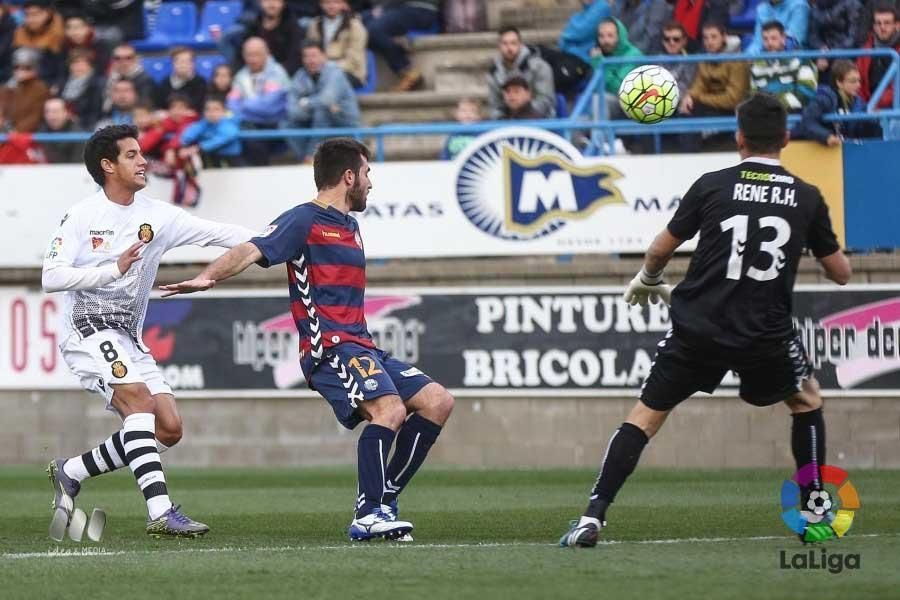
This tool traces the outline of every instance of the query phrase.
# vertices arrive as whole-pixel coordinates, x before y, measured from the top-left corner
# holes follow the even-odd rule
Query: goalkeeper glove
[[[629,284],[624,294],[625,301],[632,305],[639,304],[646,307],[648,300],[652,304],[656,304],[661,300],[667,304],[670,304],[671,290],[671,286],[665,283],[661,271],[655,275],[651,275],[643,268]]]

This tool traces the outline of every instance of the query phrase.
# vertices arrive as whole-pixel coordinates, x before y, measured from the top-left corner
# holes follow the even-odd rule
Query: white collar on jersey
[[[758,163],[767,165],[772,166],[781,166],[781,161],[778,159],[763,157],[750,156],[750,157],[743,159],[740,163],[751,162]]]

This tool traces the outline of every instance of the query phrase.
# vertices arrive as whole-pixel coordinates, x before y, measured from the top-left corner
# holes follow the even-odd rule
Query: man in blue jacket
[[[757,5],[757,10],[754,35],[753,40],[746,50],[750,54],[760,54],[763,50],[762,29],[764,24],[774,21],[780,22],[784,27],[787,36],[791,41],[786,49],[790,50],[805,47],[807,42],[810,8],[808,0],[764,0]]]
[[[241,157],[242,145],[239,136],[240,129],[238,123],[228,115],[224,99],[220,96],[213,95],[206,99],[204,107],[204,118],[188,126],[181,134],[181,147],[178,152],[179,158],[185,160],[199,154],[207,167],[241,166],[243,162]]]
[[[582,0],[582,9],[572,15],[561,33],[558,46],[562,50],[577,56],[586,62],[591,62],[591,50],[596,43],[597,28],[600,22],[611,16],[610,3],[606,0]]]
[[[357,98],[343,70],[335,63],[328,60],[321,42],[308,40],[302,45],[302,68],[297,71],[292,80],[287,103],[288,120],[285,126],[296,128],[314,128],[357,127],[360,123],[360,113]],[[312,155],[319,140],[315,138],[291,138],[289,143],[300,161]]]

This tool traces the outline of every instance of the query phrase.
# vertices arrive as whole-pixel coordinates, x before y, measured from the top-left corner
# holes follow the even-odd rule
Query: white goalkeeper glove
[[[668,305],[670,303],[671,291],[671,287],[664,282],[662,272],[652,275],[648,274],[643,267],[629,284],[624,294],[625,301],[632,305],[639,304],[643,306],[647,306],[648,300],[652,304],[656,304],[661,300]]]

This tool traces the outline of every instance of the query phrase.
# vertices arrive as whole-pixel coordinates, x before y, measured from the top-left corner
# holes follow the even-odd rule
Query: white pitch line
[[[109,551],[102,548],[74,548],[70,550],[61,547],[45,552],[19,553],[9,553],[0,555],[3,559],[62,558],[107,557],[134,555],[195,554],[210,553],[259,552],[270,552],[274,553],[331,550],[353,550],[381,548],[395,549],[399,551],[417,549],[455,549],[459,548],[478,549],[513,547],[558,547],[558,545],[538,542],[435,544],[401,543],[379,543],[373,544],[355,544],[324,546],[284,546],[262,547],[241,547],[229,546],[214,548],[194,548],[151,550],[127,550]],[[624,545],[642,545],[693,544],[791,540],[790,536],[751,536],[745,537],[677,538],[642,540],[602,540],[597,543],[601,546]],[[897,537],[899,533],[871,533],[851,536],[853,538]]]

